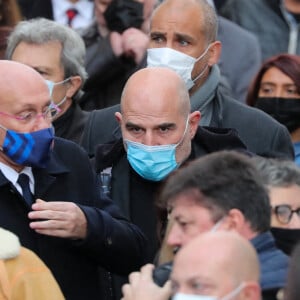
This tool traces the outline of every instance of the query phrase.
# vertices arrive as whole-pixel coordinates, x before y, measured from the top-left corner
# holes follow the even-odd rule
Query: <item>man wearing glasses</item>
[[[110,271],[125,275],[142,265],[145,245],[144,237],[137,227],[129,223],[119,212],[118,208],[107,198],[101,198],[97,182],[85,152],[75,144],[59,138],[54,138],[51,122],[57,113],[57,108],[50,99],[48,87],[43,78],[33,69],[23,64],[1,60],[0,65],[0,187],[0,226],[18,235],[22,245],[32,250],[45,262],[58,282],[66,299],[104,299],[103,290],[98,275],[98,267],[101,266]]]

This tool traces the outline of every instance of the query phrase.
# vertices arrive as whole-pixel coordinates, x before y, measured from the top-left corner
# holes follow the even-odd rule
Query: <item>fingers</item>
[[[46,202],[38,199],[36,203],[32,205],[33,211],[29,212],[28,216],[33,222],[30,223],[30,228],[41,234],[49,235],[53,236],[70,238],[81,239],[85,238],[87,231],[87,223],[86,218],[83,212],[75,203],[69,202]]]

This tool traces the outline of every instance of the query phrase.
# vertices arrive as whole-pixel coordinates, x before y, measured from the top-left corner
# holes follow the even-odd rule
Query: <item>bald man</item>
[[[15,233],[19,238],[22,246],[29,248],[41,258],[53,273],[66,299],[98,299],[105,296],[98,277],[99,266],[124,274],[139,268],[143,261],[145,242],[144,236],[137,227],[129,223],[121,214],[116,206],[107,198],[101,198],[97,181],[86,154],[79,146],[66,140],[55,138],[51,122],[57,113],[57,108],[50,100],[50,93],[43,77],[30,67],[16,62],[1,60],[0,65],[0,143],[0,226]]]
[[[157,214],[154,202],[155,196],[163,180],[173,171],[186,161],[220,149],[229,148],[245,148],[234,131],[228,130],[220,132],[207,130],[198,126],[201,114],[197,111],[190,113],[190,104],[188,92],[182,79],[173,71],[166,68],[147,68],[138,71],[130,77],[123,91],[121,101],[121,111],[114,114],[120,125],[121,132],[115,134],[116,138],[109,144],[99,145],[97,149],[96,162],[97,172],[104,172],[108,170],[111,176],[111,195],[113,199],[120,207],[127,217],[141,228],[150,241],[148,249],[147,261],[152,262],[158,248],[157,223]]]
[[[259,269],[259,262],[254,248],[248,241],[236,233],[232,232],[219,231],[205,233],[192,240],[179,251],[174,260],[174,266],[171,275],[171,285],[169,281],[162,289],[155,285],[152,280],[152,275],[153,265],[148,265],[144,266],[139,273],[132,273],[129,277],[131,283],[123,286],[123,300],[136,300],[141,299],[146,300],[151,299],[162,300],[167,300],[173,294],[174,299],[180,300],[187,299],[191,296],[209,296],[215,299],[260,300]]]

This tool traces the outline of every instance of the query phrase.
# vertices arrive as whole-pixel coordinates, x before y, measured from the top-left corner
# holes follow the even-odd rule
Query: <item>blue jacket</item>
[[[255,248],[257,252],[260,264],[260,271],[261,275],[260,282],[262,290],[275,289],[285,287],[286,283],[288,266],[288,256],[276,247],[274,239],[270,231],[260,234],[251,240],[251,242]]]

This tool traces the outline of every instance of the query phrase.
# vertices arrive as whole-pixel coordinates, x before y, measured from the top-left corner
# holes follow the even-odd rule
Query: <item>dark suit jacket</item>
[[[72,240],[47,236],[38,234],[29,228],[28,212],[30,211],[24,200],[11,183],[0,173],[0,226],[13,232],[19,236],[22,245],[32,250],[43,260],[53,273],[61,287],[66,299],[102,299],[102,292],[98,275],[99,265],[109,270],[123,275],[137,269],[144,263],[143,256],[145,246],[145,238],[137,227],[129,223],[116,206],[107,198],[101,198],[95,174],[91,169],[88,157],[80,147],[73,143],[62,139],[56,138],[50,161],[46,169],[33,169],[35,181],[35,190],[34,197],[49,201],[70,201],[76,203],[83,211],[87,219],[88,227],[88,233],[85,240]]]

